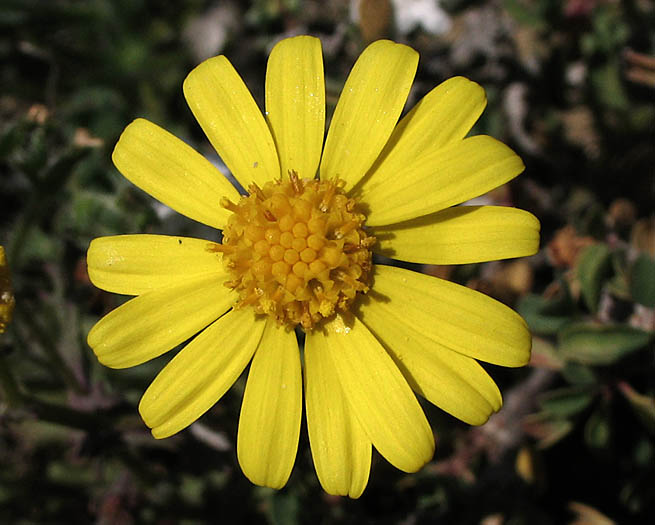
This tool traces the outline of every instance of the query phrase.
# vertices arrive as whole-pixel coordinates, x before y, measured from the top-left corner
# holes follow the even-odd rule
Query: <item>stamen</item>
[[[254,292],[252,292],[252,293],[237,303],[236,307],[238,308],[242,308],[242,307],[254,304],[259,298],[258,294]]]
[[[334,234],[336,239],[341,239],[349,232],[356,228],[359,222],[353,220],[340,226],[340,227],[336,229]]]
[[[229,245],[225,244],[211,243],[207,243],[206,248],[205,246],[206,251],[210,252],[223,253],[233,253],[236,251],[236,247]]]
[[[291,183],[295,193],[300,195],[303,191],[303,186],[302,182],[298,176],[297,172],[294,170],[290,169],[288,172]]]
[[[303,309],[304,311],[301,317],[301,321],[300,322],[304,329],[307,330],[311,328],[313,324],[311,314],[310,316],[309,308],[309,304],[307,303],[303,303]]]
[[[220,205],[224,208],[236,214],[238,210],[238,206],[225,197],[222,197],[220,201]]]
[[[296,170],[288,170],[289,181],[274,180],[261,187],[252,182],[248,188],[250,195],[242,197],[237,205],[224,198],[220,205],[233,212],[224,230],[223,244],[208,243],[206,250],[222,254],[224,267],[233,277],[224,285],[240,295],[236,308],[251,306],[255,313],[271,317],[279,324],[294,327],[300,324],[306,332],[315,328],[322,320],[349,309],[357,294],[366,292],[371,266],[371,247],[376,241],[363,230],[364,216],[356,212],[356,201],[347,197],[344,192],[345,182],[335,179],[325,181],[300,179]]]
[[[339,271],[336,275],[338,279],[342,280],[357,290],[362,290],[366,288],[366,285],[355,279],[351,276],[343,271]]]
[[[263,201],[267,198],[266,197],[261,188],[254,182],[252,182],[248,187],[248,191],[251,195],[255,195],[258,199]]]
[[[377,239],[375,237],[369,236],[371,237],[366,237],[362,239],[360,239],[360,244],[363,248],[369,249],[376,243]]]
[[[337,188],[335,186],[331,186],[325,193],[319,205],[319,209],[324,213],[327,213],[332,199]]]
[[[272,302],[277,302],[283,297],[284,293],[284,289],[282,286],[278,286],[278,287],[275,292],[271,297]]]

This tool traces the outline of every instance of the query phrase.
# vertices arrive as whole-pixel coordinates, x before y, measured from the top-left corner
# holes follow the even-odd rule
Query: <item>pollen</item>
[[[256,313],[270,316],[280,324],[292,327],[300,325],[307,331],[312,330],[324,319],[349,309],[357,294],[367,292],[371,269],[371,249],[376,240],[364,231],[365,216],[358,212],[358,202],[344,194],[343,188],[345,183],[339,179],[323,181],[299,178],[295,171],[289,170],[289,180],[275,180],[267,183],[261,188],[253,183],[248,189],[250,194],[242,197],[237,204],[224,200],[220,205],[233,212],[223,232],[223,245],[214,249],[222,252],[223,263],[231,278],[224,284],[240,294],[236,307],[253,307]]]

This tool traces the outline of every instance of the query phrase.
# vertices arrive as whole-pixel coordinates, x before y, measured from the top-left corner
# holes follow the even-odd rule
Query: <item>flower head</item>
[[[223,242],[159,235],[127,235],[94,239],[88,251],[89,276],[96,286],[112,292],[136,296],[98,321],[87,340],[102,363],[113,368],[131,367],[157,357],[193,337],[157,376],[142,398],[139,411],[156,438],[168,437],[191,424],[219,400],[250,363],[239,423],[236,453],[243,471],[253,483],[278,488],[285,484],[295,462],[304,396],[311,452],[320,482],[327,492],[358,497],[367,485],[373,446],[394,466],[409,473],[420,469],[434,454],[434,437],[415,393],[466,422],[480,425],[501,406],[501,393],[477,360],[505,366],[522,366],[529,360],[530,336],[523,320],[509,308],[475,291],[431,276],[372,262],[372,252],[415,263],[451,264],[476,262],[529,255],[537,251],[539,223],[532,215],[519,209],[490,206],[455,206],[509,181],[524,169],[520,158],[500,142],[484,135],[465,138],[487,103],[481,87],[463,77],[452,78],[433,89],[398,123],[417,67],[418,55],[411,48],[388,41],[373,42],[360,56],[346,82],[324,141],[325,95],[321,47],[318,39],[304,36],[281,40],[271,52],[266,73],[266,118],[225,56],[206,60],[189,74],[183,86],[188,104],[215,149],[248,194],[243,196],[199,153],[156,125],[140,118],[126,127],[113,153],[114,163],[126,178],[178,212],[223,231]],[[295,329],[306,333],[302,363]]]
[[[240,293],[239,307],[252,305],[258,314],[266,314],[281,324],[292,328],[300,324],[306,330],[312,330],[315,325],[339,312],[347,312],[358,292],[366,292],[371,265],[371,247],[376,241],[363,230],[364,216],[356,211],[356,200],[346,196],[342,188],[344,184],[341,180],[300,179],[295,171],[291,170],[288,181],[277,180],[266,183],[263,189],[252,182],[249,196],[242,197],[238,205],[226,200],[222,205],[233,212],[225,228],[222,245],[215,245],[211,248],[222,252],[225,268],[235,278],[225,284]]]

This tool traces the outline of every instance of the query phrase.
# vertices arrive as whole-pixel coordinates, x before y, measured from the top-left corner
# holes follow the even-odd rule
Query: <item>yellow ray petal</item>
[[[438,407],[469,424],[478,425],[485,423],[493,412],[500,409],[502,402],[501,394],[494,382],[480,365],[473,359],[455,352],[425,336],[420,332],[408,327],[404,321],[405,313],[394,306],[393,301],[386,302],[369,298],[361,310],[360,318],[384,345],[413,389]]]
[[[464,138],[483,111],[486,105],[485,91],[477,84],[463,77],[453,77],[441,83],[420,100],[408,114],[397,125],[379,157],[360,184],[374,186],[393,177],[425,152],[441,148],[454,141]]]
[[[139,411],[144,421],[152,430],[153,436],[158,439],[168,437],[187,427],[213,406],[232,385],[243,371],[252,357],[261,339],[265,323],[264,319],[257,319],[250,307],[230,311],[203,331],[175,356],[158,375],[144,394],[139,405]]]
[[[300,356],[295,332],[276,326],[275,322],[269,319],[251,365],[244,394],[239,421],[237,445],[238,462],[247,478],[255,484],[278,489],[286,484],[294,464],[298,446],[302,409],[302,386]]]
[[[325,87],[321,44],[319,39],[308,36],[298,36],[282,40],[274,47],[269,57],[266,78],[266,110],[268,123],[277,147],[280,163],[281,172],[284,176],[292,169],[302,178],[314,178],[319,164],[325,128]]]
[[[312,456],[319,480],[324,490],[330,494],[348,496],[356,499],[363,493],[369,478],[372,451],[371,442],[348,405],[334,368],[326,349],[327,338],[317,332],[307,333],[304,352],[306,410],[308,431]]]
[[[324,331],[316,333],[313,338],[323,338],[322,349],[330,357],[349,405],[375,448],[395,467],[406,472],[415,472],[430,460],[434,452],[434,438],[430,427],[417,399],[400,371],[381,345],[364,324],[353,317],[346,322],[338,315],[334,320],[324,325]]]
[[[218,245],[212,242],[200,239],[172,236],[140,234],[102,237],[94,239],[90,244],[87,254],[88,275],[91,281],[97,287],[110,292],[129,295],[139,295],[151,290],[168,286],[180,281],[206,274],[220,274],[226,282],[230,278],[223,268],[220,254],[211,248]]]
[[[280,176],[278,158],[273,139],[262,114],[243,81],[227,58],[223,55],[208,59],[197,66],[185,79],[183,89],[188,105],[208,138],[231,172],[246,189],[253,181],[260,186],[271,180]]]
[[[376,251],[390,257],[406,261],[428,264],[461,264],[488,261],[532,255],[538,251],[540,223],[537,218],[528,212],[516,208],[493,206],[460,206],[451,208],[426,216],[400,223],[374,229],[372,233],[378,241]]]
[[[321,179],[326,179],[338,177],[346,181],[346,188],[350,188],[356,184],[371,166],[382,150],[395,126],[406,101],[418,65],[418,53],[409,47],[386,40],[380,40],[369,45],[358,58],[344,86],[328,131],[320,172]]]
[[[376,295],[371,297],[371,301],[388,301],[388,307],[403,313],[399,320],[405,330],[421,333],[436,343],[459,353],[494,364],[511,367],[524,366],[530,359],[531,337],[526,324],[518,314],[503,304],[483,294],[463,286],[430,276],[394,267],[376,265],[373,286]]]
[[[112,368],[125,368],[137,365],[159,356],[178,345],[204,328],[228,310],[235,300],[235,295],[223,286],[224,274],[216,273],[185,280],[167,287],[151,291],[130,300],[109,313],[96,323],[89,333],[87,340],[101,363]]]
[[[382,226],[411,219],[439,211],[483,194],[507,182],[523,171],[524,166],[520,158],[509,148],[500,142],[488,136],[474,136],[451,144],[438,150],[431,150],[417,158],[401,171],[377,185],[367,184],[362,187],[362,199],[371,208],[366,222],[370,226]]]
[[[114,149],[112,159],[117,169],[131,182],[161,202],[190,218],[216,228],[222,229],[230,213],[218,205],[221,198],[239,199],[239,194],[229,181],[207,160],[192,148],[173,135],[156,125],[144,119],[137,119],[126,127]]]

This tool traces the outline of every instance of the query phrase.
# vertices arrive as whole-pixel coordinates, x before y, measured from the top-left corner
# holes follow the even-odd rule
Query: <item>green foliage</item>
[[[558,297],[547,299],[536,294],[530,294],[521,298],[517,306],[517,310],[521,314],[528,324],[530,328],[534,333],[547,335],[558,333],[560,329],[570,322],[570,314],[574,306],[567,287],[563,286],[562,290]]]
[[[528,294],[519,299],[518,309],[536,335],[533,346],[533,365],[556,373],[554,383],[539,395],[537,409],[524,420],[528,433],[533,436],[541,450],[575,449],[579,440],[594,459],[605,462],[616,453],[619,445],[641,451],[625,461],[616,490],[622,491],[621,505],[636,512],[644,512],[646,499],[652,494],[639,483],[634,482],[629,472],[639,470],[645,479],[653,475],[651,447],[646,444],[655,431],[655,399],[652,381],[654,372],[652,358],[655,316],[652,300],[652,287],[655,280],[652,255],[638,251],[649,245],[639,240],[638,231],[651,232],[647,218],[634,225],[632,235],[620,221],[634,219],[619,215],[616,206],[613,218],[590,193],[575,191],[564,204],[569,224],[577,224],[578,230],[553,240],[552,253],[559,253],[564,267],[542,295]]]
[[[610,443],[612,428],[607,414],[605,409],[601,407],[594,411],[587,421],[584,427],[584,438],[586,443],[590,448],[600,450],[607,449]]]
[[[577,267],[578,278],[580,282],[582,296],[588,308],[593,312],[597,312],[599,302],[601,294],[601,288],[605,279],[610,272],[611,268],[611,254],[609,248],[603,244],[595,244],[588,247],[580,254]]]
[[[630,272],[630,292],[635,301],[647,307],[651,308],[655,307],[655,259],[645,254],[640,254],[632,266]]]
[[[540,399],[541,410],[557,418],[567,418],[575,415],[579,413],[589,406],[594,397],[594,393],[583,388],[577,387],[567,387],[550,391]]]
[[[620,385],[621,391],[628,400],[636,415],[648,430],[651,434],[655,434],[655,396],[651,395],[650,396],[637,393],[630,385],[624,383]]]
[[[628,326],[620,325],[600,325],[588,323],[577,323],[566,327],[559,335],[560,343],[560,351],[564,357],[584,364],[595,365],[609,365],[637,350],[644,349],[652,338],[651,334]]]

